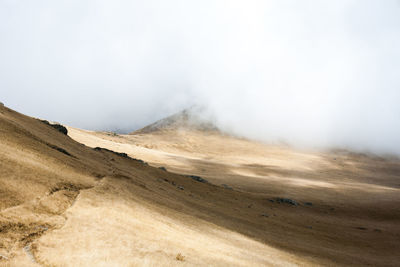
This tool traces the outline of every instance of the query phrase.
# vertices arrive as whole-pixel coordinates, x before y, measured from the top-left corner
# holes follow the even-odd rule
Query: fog
[[[379,153],[400,153],[400,2],[387,0],[299,1],[171,1],[36,1],[0,0],[0,100],[7,106],[29,115],[43,118],[82,128],[128,132],[192,105],[202,105],[222,129],[247,137],[269,142],[281,141],[299,146],[312,147],[346,147],[357,150]]]

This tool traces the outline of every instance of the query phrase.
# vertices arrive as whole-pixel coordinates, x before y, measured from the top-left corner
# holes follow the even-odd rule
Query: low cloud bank
[[[128,131],[144,126],[162,117],[195,104],[205,106],[220,127],[244,136],[270,142],[283,141],[296,145],[318,147],[345,147],[382,153],[400,153],[400,5],[398,1],[382,1],[341,0],[333,1],[198,1],[92,1],[0,1],[0,94],[1,100],[7,105],[25,113],[83,128]]]

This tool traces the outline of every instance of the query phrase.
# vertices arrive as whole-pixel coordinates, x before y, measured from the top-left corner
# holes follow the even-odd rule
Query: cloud
[[[296,145],[318,147],[343,146],[361,150],[367,149],[378,153],[387,152],[400,154],[400,35],[400,6],[397,1],[363,1],[359,0],[319,1],[32,1],[4,1],[0,2],[0,91],[2,100],[5,104],[22,112],[79,127],[93,129],[117,129],[127,131],[140,127],[193,104],[205,105],[213,114],[221,127],[251,138],[267,141],[283,140]]]

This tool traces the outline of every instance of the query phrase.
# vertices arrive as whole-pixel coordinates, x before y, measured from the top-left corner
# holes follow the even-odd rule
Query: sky
[[[87,129],[129,132],[193,105],[203,106],[220,128],[242,136],[268,142],[282,142],[305,147],[343,147],[361,151],[400,154],[400,0],[358,0],[312,1],[282,0],[278,1],[228,0],[178,1],[94,0],[44,1],[0,0],[0,101],[7,106],[25,114]]]

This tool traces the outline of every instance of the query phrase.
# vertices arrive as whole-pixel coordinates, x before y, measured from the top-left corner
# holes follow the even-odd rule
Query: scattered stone
[[[161,170],[166,171],[168,170],[164,167],[162,166],[158,168]]]
[[[177,184],[173,181],[172,180],[172,185],[176,185]]]
[[[277,203],[283,203],[292,205],[297,206],[299,205],[298,202],[297,202],[294,200],[287,198],[276,198]]]
[[[274,203],[275,201],[273,199],[269,199],[270,202]]]
[[[356,229],[363,230],[367,230],[367,228],[363,227],[356,227]]]
[[[199,182],[206,183],[207,183],[209,182],[205,179],[199,176],[191,175],[187,175],[187,177]]]
[[[176,187],[181,190],[184,190],[184,188],[185,187],[181,186]]]
[[[33,263],[38,263],[35,258],[32,252],[31,247],[29,244],[27,245],[23,248],[26,253],[30,259]]]
[[[314,205],[310,202],[305,202],[303,203],[307,206],[311,206]]]
[[[265,213],[263,213],[259,216],[264,217],[269,217],[269,215]]]
[[[48,227],[46,226],[41,226],[43,225],[39,226],[40,229],[44,231],[47,231],[48,229]]]
[[[232,190],[233,190],[233,188],[226,184],[222,184],[222,185],[225,189]]]

